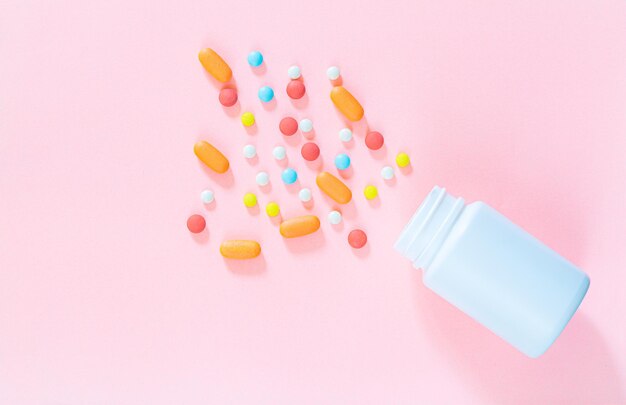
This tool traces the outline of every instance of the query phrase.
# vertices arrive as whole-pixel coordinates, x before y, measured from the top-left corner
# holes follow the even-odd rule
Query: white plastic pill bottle
[[[559,335],[575,312],[589,288],[589,277],[583,272],[498,212],[483,202],[476,202],[466,205],[464,200],[448,194],[444,188],[435,187],[422,203],[402,232],[395,245],[395,249],[412,262],[415,268],[422,268],[425,285],[528,356],[537,357],[546,351]]]

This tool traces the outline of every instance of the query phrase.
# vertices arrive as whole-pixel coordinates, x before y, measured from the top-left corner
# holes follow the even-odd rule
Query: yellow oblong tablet
[[[320,226],[320,221],[318,217],[313,215],[307,215],[289,219],[284,221],[280,224],[280,232],[283,237],[288,238],[293,238],[308,235],[318,230]]]
[[[316,183],[321,190],[329,197],[340,204],[346,204],[350,202],[352,197],[351,190],[339,179],[330,173],[326,172],[321,172],[316,178]]]
[[[211,169],[218,173],[223,173],[227,171],[229,167],[229,161],[219,150],[209,143],[205,141],[198,141],[194,146],[194,152],[197,157]]]
[[[206,48],[199,51],[198,57],[205,70],[210,74],[217,80],[221,82],[228,82],[232,77],[232,71],[228,64],[222,59],[220,55],[210,48]]]
[[[251,259],[257,257],[261,252],[261,247],[259,243],[255,241],[251,240],[225,240],[220,246],[220,252],[223,257],[231,259]]]
[[[355,97],[346,89],[342,86],[335,86],[331,91],[330,96],[336,108],[350,121],[358,121],[364,116],[364,109]]]

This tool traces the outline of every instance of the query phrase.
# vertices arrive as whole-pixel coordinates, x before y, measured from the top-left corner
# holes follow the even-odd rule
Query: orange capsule
[[[229,167],[229,162],[227,159],[219,150],[209,143],[205,141],[198,141],[194,146],[194,152],[198,158],[210,168],[218,173],[223,173],[227,171]]]
[[[294,238],[310,234],[318,230],[320,226],[320,221],[318,217],[313,215],[307,215],[289,219],[284,221],[280,224],[280,232],[283,237],[288,238]]]
[[[335,106],[345,117],[351,121],[358,121],[364,116],[364,109],[355,97],[346,89],[342,86],[335,86],[331,91],[330,96]]]
[[[228,64],[220,57],[220,55],[210,48],[206,48],[199,51],[198,57],[201,63],[207,72],[212,75],[215,79],[221,82],[228,82],[232,77],[232,71]]]
[[[326,172],[322,172],[316,177],[316,182],[319,188],[328,196],[339,204],[346,204],[351,201],[352,195],[351,190],[339,179],[330,173]]]
[[[255,241],[251,240],[225,240],[220,246],[220,252],[223,257],[233,259],[251,259],[257,257],[261,252],[261,247],[259,243]]]

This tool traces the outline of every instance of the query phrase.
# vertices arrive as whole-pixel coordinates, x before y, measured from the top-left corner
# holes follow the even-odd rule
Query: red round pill
[[[355,229],[350,232],[348,236],[348,242],[350,246],[356,249],[359,249],[363,247],[367,242],[367,236],[365,232],[359,229]]]
[[[291,80],[288,84],[286,90],[288,96],[293,99],[299,99],[303,97],[305,93],[306,89],[305,86],[302,81],[298,80]]]
[[[190,232],[194,233],[198,233],[202,232],[205,228],[206,226],[206,222],[203,216],[196,214],[194,214],[189,217],[187,221],[187,226]]]
[[[372,132],[368,132],[365,139],[365,143],[368,148],[372,150],[377,150],[381,148],[383,146],[384,142],[384,137],[379,132],[375,131],[370,131]]]
[[[308,161],[312,161],[316,160],[319,156],[320,154],[320,150],[317,144],[316,144],[312,142],[308,142],[303,145],[301,149],[301,153],[304,159]]]
[[[286,136],[291,136],[295,134],[297,132],[298,128],[298,122],[292,117],[285,117],[280,121],[279,125],[279,129],[282,134]]]
[[[228,107],[235,105],[238,99],[237,90],[232,88],[224,88],[220,90],[219,95],[219,101],[223,106]]]

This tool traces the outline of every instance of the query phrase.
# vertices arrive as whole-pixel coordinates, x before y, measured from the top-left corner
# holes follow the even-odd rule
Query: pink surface
[[[314,2],[152,1],[12,1],[0,4],[0,404],[412,403],[487,404],[626,403],[626,320],[624,230],[626,226],[626,2],[618,1],[495,2],[491,1]],[[526,358],[422,286],[420,273],[391,249],[393,241],[422,198],[436,183],[465,198],[487,201],[588,272],[593,281],[587,299],[555,345],[538,361]],[[343,148],[336,135],[343,123],[329,102],[325,70],[331,63],[341,66],[344,82],[363,103],[369,126],[384,133],[387,147],[373,154],[364,147],[362,124],[348,150],[353,157],[355,202],[345,211],[346,223],[335,230],[324,218],[332,206],[313,185],[316,167],[301,160],[298,143],[284,141],[277,124],[285,112],[312,118],[326,169]],[[286,217],[312,212],[322,216],[322,231],[306,240],[284,241],[264,212],[248,212],[240,201],[245,191],[258,191],[253,179],[257,169],[270,172],[271,191],[258,193],[262,205],[275,198]],[[219,105],[217,84],[205,75],[195,55],[203,47],[213,46],[232,66],[240,93],[239,107],[256,113],[258,128],[249,135],[234,116]],[[302,208],[294,187],[286,188],[279,180],[280,167],[271,157],[272,147],[286,143],[290,163],[314,193],[313,209]],[[226,264],[217,252],[220,241],[232,237],[256,238],[263,244],[263,257],[250,263]],[[191,151],[195,140],[210,139],[230,157],[233,171],[222,177],[204,171]],[[399,174],[395,184],[384,185],[378,171],[401,149],[413,158],[412,172]],[[295,62],[302,67],[308,97],[294,104],[286,96],[287,68]],[[368,231],[368,248],[355,254],[346,244],[347,233],[356,225]],[[209,232],[195,239],[184,224],[191,213],[205,213]],[[275,87],[278,101],[263,108],[255,93],[264,83]],[[252,48],[264,52],[266,67],[253,73],[245,59]],[[371,206],[362,196],[362,187],[370,181],[379,186],[380,200]],[[250,165],[240,151],[247,142],[258,145],[259,161]],[[198,196],[206,186],[215,190],[216,204],[205,209]]]

